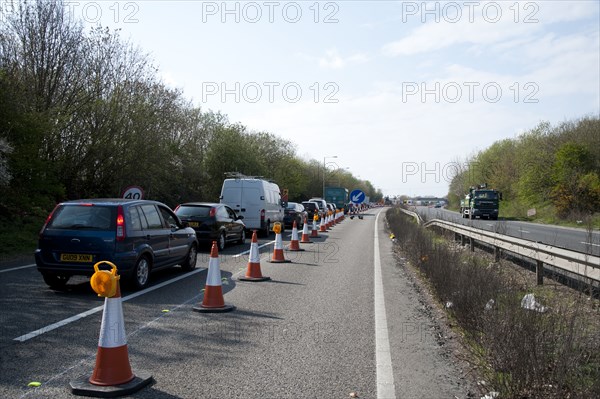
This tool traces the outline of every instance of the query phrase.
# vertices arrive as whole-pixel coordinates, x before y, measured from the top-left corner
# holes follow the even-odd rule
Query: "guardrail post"
[[[471,236],[469,240],[470,242],[470,251],[473,252],[475,251],[475,241]]]
[[[495,246],[494,249],[494,262],[499,262],[500,258],[500,248]]]
[[[536,260],[536,269],[537,285],[543,285],[544,265],[544,264],[542,261],[538,260]]]
[[[465,239],[465,235],[460,235],[461,246],[463,246],[467,243],[464,242],[466,241]]]

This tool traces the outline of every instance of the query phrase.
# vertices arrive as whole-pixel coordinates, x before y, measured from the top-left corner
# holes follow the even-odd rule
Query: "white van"
[[[229,178],[224,180],[220,198],[220,202],[226,204],[236,211],[237,214],[244,217],[243,221],[247,229],[252,230],[256,229],[263,235],[268,235],[272,229],[274,222],[281,222],[283,231],[284,208],[281,200],[281,196],[279,186],[272,182],[258,178],[248,177],[241,177],[239,178]]]

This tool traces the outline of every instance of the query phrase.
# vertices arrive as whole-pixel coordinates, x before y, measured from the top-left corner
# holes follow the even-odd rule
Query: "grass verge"
[[[537,286],[531,272],[510,265],[506,260],[495,264],[483,255],[472,254],[451,241],[441,239],[433,233],[417,226],[411,218],[392,207],[387,213],[387,221],[400,249],[409,262],[427,281],[436,299],[447,308],[450,317],[456,321],[470,344],[471,352],[490,385],[504,398],[585,398],[600,397],[600,307],[597,300],[557,284]],[[524,309],[521,302],[528,293],[534,294],[537,302],[544,306],[544,312]]]

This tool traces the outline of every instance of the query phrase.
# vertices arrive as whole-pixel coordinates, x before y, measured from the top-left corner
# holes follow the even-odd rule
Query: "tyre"
[[[144,255],[138,259],[134,267],[133,272],[129,280],[130,286],[135,290],[139,290],[145,288],[148,284],[149,280],[149,276],[151,268],[151,262],[148,257],[149,256]]]
[[[44,281],[51,289],[60,290],[64,289],[67,283],[71,276],[67,276],[58,274],[46,273],[42,273]]]
[[[226,239],[225,234],[224,232],[221,232],[217,241],[218,249],[219,251],[223,251],[225,247],[226,243]]]
[[[246,233],[245,229],[242,229],[242,231],[240,235],[240,239],[238,240],[238,244],[242,244],[241,245],[245,244],[246,238]]]
[[[197,248],[196,244],[192,244],[186,257],[185,261],[183,262],[181,266],[184,271],[191,271],[195,269],[196,268],[197,258]]]

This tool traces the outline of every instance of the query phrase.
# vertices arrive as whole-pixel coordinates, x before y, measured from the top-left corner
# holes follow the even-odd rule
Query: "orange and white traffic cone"
[[[134,376],[129,361],[126,333],[125,333],[119,277],[116,273],[116,267],[112,264],[114,272],[112,282],[112,294],[107,294],[104,304],[95,367],[91,377],[83,377],[70,382],[71,392],[76,395],[86,396],[107,397],[123,396],[136,392],[153,381],[152,376],[145,372],[138,372]],[[109,263],[105,261],[95,264]],[[108,283],[107,279],[102,283]]]
[[[326,214],[324,214],[321,218],[321,220],[319,232],[326,232],[327,230],[326,218]]]
[[[307,222],[307,218],[305,216],[304,221],[302,235],[300,243],[312,243],[309,238],[308,226]]]
[[[207,275],[203,300],[201,304],[193,307],[193,310],[206,313],[221,312],[225,312],[234,310],[236,306],[225,304],[222,290],[222,286],[220,264],[218,253],[217,242],[213,240],[209,262],[208,273]]]
[[[304,251],[304,249],[301,249],[299,245],[298,235],[297,224],[295,220],[294,220],[293,224],[291,241],[289,247],[288,245],[288,250],[291,251]]]
[[[261,272],[260,259],[260,255],[258,246],[257,233],[255,229],[253,232],[250,250],[249,256],[249,260],[246,273],[244,277],[240,277],[238,280],[255,282],[264,281],[270,280],[270,277],[263,276]]]
[[[271,260],[268,262],[275,263],[290,263],[292,260],[285,260],[284,253],[281,232],[281,226],[278,224],[276,224],[273,230],[275,231],[276,235],[273,252]]]
[[[310,237],[313,238],[319,238],[318,231],[317,222],[318,218],[318,214],[315,213],[314,218],[313,216],[313,221],[311,235]]]

